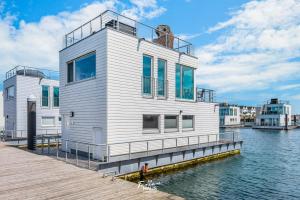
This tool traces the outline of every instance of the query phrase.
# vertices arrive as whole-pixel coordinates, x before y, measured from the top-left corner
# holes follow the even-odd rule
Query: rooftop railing
[[[68,47],[97,32],[107,27],[120,31],[120,32],[158,44],[167,48],[175,50],[181,53],[184,53],[188,55],[192,55],[192,44],[177,37],[170,33],[163,32],[157,29],[137,21],[122,15],[110,10],[107,10],[98,16],[82,25],[69,33],[65,35],[64,42],[64,48]],[[159,32],[160,37],[156,36]]]
[[[34,77],[44,78],[46,79],[59,80],[59,72],[57,71],[50,70],[46,69],[42,69],[30,67],[24,66],[17,66],[7,72],[6,73],[6,79],[8,79],[14,76],[19,75]]]
[[[197,88],[197,101],[200,102],[207,102],[211,103],[215,102],[215,97],[216,95],[214,90],[201,88]]]

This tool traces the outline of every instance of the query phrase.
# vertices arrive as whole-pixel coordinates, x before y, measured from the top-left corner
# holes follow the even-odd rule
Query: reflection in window
[[[48,107],[49,105],[49,86],[43,85],[42,86],[42,106],[44,107]]]
[[[7,95],[7,99],[14,98],[15,96],[15,87],[13,86],[11,86],[7,88],[6,91]]]
[[[75,80],[77,81],[89,78],[94,77],[96,73],[96,57],[95,53],[92,53],[75,60]]]
[[[176,97],[179,98],[193,100],[194,98],[194,70],[193,68],[177,64],[176,65]]]
[[[183,129],[189,129],[194,128],[194,116],[192,115],[183,115],[182,118],[182,125]]]
[[[165,92],[166,88],[166,61],[159,59],[158,60],[158,72],[157,89],[157,95],[160,96],[165,96],[166,90]]]
[[[55,117],[51,117],[53,116],[49,117],[42,117],[41,125],[44,126],[54,126],[55,124]]]
[[[143,115],[143,129],[146,130],[156,130],[154,129],[158,130],[159,128],[159,115]]]
[[[176,115],[166,115],[164,119],[165,123],[164,122],[165,126],[165,129],[178,129],[178,116]]]
[[[53,87],[53,106],[55,107],[59,107],[59,88],[57,87]]]
[[[145,55],[143,57],[143,75],[142,79],[143,83],[143,94],[152,94],[152,57]]]

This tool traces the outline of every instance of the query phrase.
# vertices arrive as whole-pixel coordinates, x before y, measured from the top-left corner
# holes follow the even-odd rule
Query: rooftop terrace
[[[176,51],[189,55],[193,55],[192,48],[192,44],[177,37],[172,34],[174,33],[168,33],[163,30],[149,26],[127,17],[110,10],[107,10],[98,16],[82,25],[64,36],[64,48],[68,47],[99,31],[103,29],[108,27],[117,30],[121,32],[138,38],[142,38],[146,40]]]
[[[17,66],[7,72],[6,73],[6,80],[14,76],[19,75],[34,77],[44,78],[46,79],[59,80],[59,73],[60,72],[56,71],[45,69],[36,68],[24,66]]]

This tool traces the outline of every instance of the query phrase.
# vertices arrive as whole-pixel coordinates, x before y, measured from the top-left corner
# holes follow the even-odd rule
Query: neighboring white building
[[[153,39],[146,37],[140,38],[138,27],[127,18],[122,21],[122,16],[118,16],[119,23],[106,12],[94,21],[96,25],[101,22],[100,27],[90,27],[91,32],[84,38],[82,32],[87,27],[80,28],[66,35],[66,47],[60,51],[60,75],[61,103],[60,112],[63,124],[62,131],[64,139],[95,144],[106,144],[164,138],[173,138],[191,135],[198,135],[219,134],[219,112],[217,103],[207,102],[198,102],[196,96],[196,89],[195,72],[198,67],[198,59],[190,53],[190,44],[173,37],[167,38],[167,42],[159,38]],[[127,143],[124,148],[110,149],[112,154],[123,154],[125,147],[129,148]],[[150,34],[156,29],[149,29]],[[86,23],[91,26],[94,22]],[[87,148],[81,150],[86,152]]]
[[[3,91],[1,91],[0,94],[0,133],[4,128],[4,121],[3,106]]]
[[[226,126],[235,126],[240,125],[240,107],[236,105],[233,105],[225,103],[221,103],[220,106],[219,110],[220,114],[220,125],[221,127]]]
[[[257,109],[256,124],[256,126],[260,127],[273,128],[284,128],[287,123],[287,127],[292,125],[292,120],[291,116],[292,108],[288,101],[283,101],[276,99],[272,99],[265,104]]]
[[[3,98],[4,106],[5,128],[5,135],[13,137],[27,137],[27,102],[28,98],[32,98],[36,99],[36,124],[37,134],[50,134],[57,133],[61,126],[61,119],[59,113],[59,83],[58,79],[59,77],[57,72],[52,71],[21,66],[17,66],[6,73],[6,79],[3,83]]]

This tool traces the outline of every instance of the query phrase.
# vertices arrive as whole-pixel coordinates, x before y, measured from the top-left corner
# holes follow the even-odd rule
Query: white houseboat
[[[240,121],[240,107],[236,105],[225,103],[221,103],[220,106],[219,110],[220,116],[220,127],[231,127],[240,126],[241,122]]]
[[[174,36],[169,27],[165,25],[159,25],[156,29],[133,20],[108,10],[65,36],[65,46],[60,52],[60,78],[61,102],[60,113],[62,117],[62,144],[67,151],[84,153],[111,163],[106,168],[116,168],[119,174],[138,170],[141,163],[146,160],[150,163],[150,167],[162,165],[160,158],[155,159],[147,157],[158,151],[161,153],[176,147],[219,141],[219,106],[215,103],[207,100],[212,100],[212,92],[208,90],[199,91],[197,96],[195,76],[195,71],[198,67],[198,60],[191,51],[191,44]],[[122,160],[128,161],[125,167],[121,164]],[[168,164],[172,161],[164,159],[164,164]],[[181,153],[178,162],[185,158]],[[134,158],[139,160],[128,162]]]
[[[56,134],[60,132],[61,120],[59,113],[59,77],[58,72],[48,70],[22,66],[18,66],[6,72],[6,78],[3,83],[3,97],[5,125],[4,130],[5,136],[15,138],[27,138],[28,118],[28,102],[31,101],[35,102],[35,110],[36,120],[33,120],[36,128],[36,134]]]
[[[266,104],[265,104],[257,109],[256,119],[256,123],[254,127],[255,128],[277,129],[287,129],[292,125],[292,121],[291,117],[292,107],[289,103],[288,101],[283,101],[276,98],[269,100]]]

